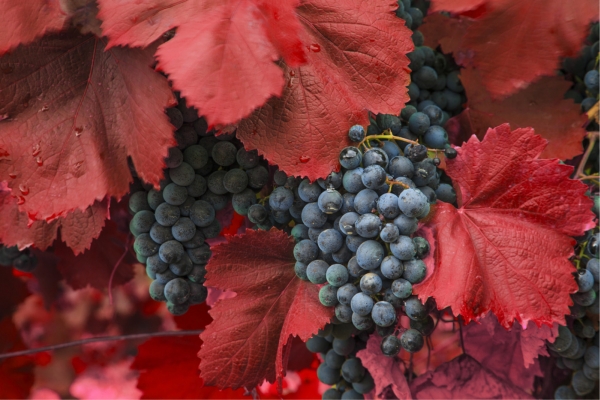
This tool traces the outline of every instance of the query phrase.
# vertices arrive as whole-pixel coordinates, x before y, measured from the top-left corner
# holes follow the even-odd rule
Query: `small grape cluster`
[[[27,249],[20,251],[17,246],[8,247],[0,244],[0,265],[8,267],[13,267],[18,270],[24,272],[32,272],[35,268],[37,264],[37,259],[29,249]]]
[[[405,21],[406,26],[413,31],[412,39],[416,49],[407,54],[410,61],[409,67],[411,71],[411,82],[408,87],[408,92],[410,99],[405,112],[424,111],[429,105],[436,105],[442,112],[439,125],[440,129],[450,118],[462,111],[462,105],[467,101],[459,75],[459,67],[454,61],[451,55],[446,55],[436,50],[424,45],[424,35],[416,29],[422,24],[424,15],[426,15],[429,3],[425,1],[413,0],[398,0],[397,16]],[[424,142],[429,147],[436,148],[435,143],[430,143]]]
[[[599,84],[598,59],[599,59],[599,23],[596,22],[591,25],[590,33],[586,39],[586,43],[582,48],[578,57],[564,59],[562,66],[562,72],[574,82],[573,87],[565,93],[565,98],[573,99],[576,103],[581,104],[582,112],[588,112],[598,101],[598,97],[600,89]],[[588,130],[598,130],[598,123],[592,123],[596,126],[588,127]]]
[[[600,311],[599,299],[597,294],[599,289],[599,253],[598,249],[600,234],[591,232],[580,238],[577,248],[579,253],[575,260],[579,267],[575,278],[578,285],[578,292],[571,295],[574,304],[571,308],[571,314],[567,319],[568,326],[559,326],[559,334],[555,341],[547,345],[551,353],[556,359],[557,366],[562,369],[569,369],[573,371],[570,385],[561,385],[555,390],[555,399],[574,399],[578,396],[584,396],[598,390],[597,385],[599,378],[600,357],[599,338],[597,323],[598,315]]]
[[[175,315],[185,314],[190,305],[204,302],[207,296],[207,290],[203,285],[206,272],[205,266],[212,254],[206,239],[217,237],[222,229],[215,212],[225,208],[230,202],[238,213],[246,214],[249,207],[257,202],[254,190],[259,190],[268,182],[269,174],[256,151],[246,151],[233,134],[215,136],[213,131],[209,131],[204,119],[199,118],[195,110],[185,106],[185,100],[181,99],[177,108],[170,108],[167,112],[176,130],[177,147],[170,148],[166,162],[165,179],[161,182],[160,190],[140,185],[132,191],[128,206],[133,215],[129,228],[135,237],[134,248],[139,261],[145,264],[147,275],[154,280],[150,286],[150,296],[157,301],[166,301],[168,310]]]
[[[364,395],[374,389],[374,381],[370,373],[362,364],[361,360],[355,356],[357,352],[365,348],[369,335],[365,333],[354,336],[355,329],[351,324],[328,324],[314,336],[306,342],[307,349],[314,353],[320,353],[323,362],[319,366],[317,370],[317,377],[322,383],[334,386],[322,394],[322,399],[364,399]]]

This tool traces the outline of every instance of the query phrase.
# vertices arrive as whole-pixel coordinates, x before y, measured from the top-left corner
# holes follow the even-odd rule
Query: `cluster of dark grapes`
[[[576,249],[578,254],[575,260],[579,267],[575,278],[578,285],[578,292],[571,295],[574,304],[571,308],[571,314],[567,318],[567,326],[559,326],[559,335],[554,342],[548,344],[549,351],[556,359],[556,364],[559,368],[572,370],[570,385],[561,385],[555,390],[555,399],[574,399],[595,392],[597,398],[598,391],[600,347],[599,349],[598,316],[600,311],[599,298],[598,299],[600,264],[599,259],[600,253],[598,249],[600,234],[596,232],[591,231],[579,239]]]
[[[405,21],[407,27],[414,31],[412,37],[415,48],[413,52],[406,54],[410,60],[409,67],[411,71],[411,82],[407,89],[410,97],[406,112],[422,111],[430,105],[435,105],[442,110],[439,127],[443,126],[449,118],[457,114],[462,110],[462,106],[466,101],[464,90],[459,77],[459,68],[450,55],[446,55],[436,50],[424,45],[424,38],[422,33],[417,30],[423,21],[423,17],[427,14],[429,2],[425,1],[398,0],[397,16]],[[432,144],[424,143],[431,147],[437,147]]]
[[[598,70],[599,44],[599,23],[597,22],[591,25],[590,33],[578,57],[564,59],[562,66],[562,72],[573,81],[573,87],[565,93],[565,98],[572,98],[576,103],[581,104],[582,112],[587,112],[598,102],[599,88],[599,74]],[[598,130],[597,122],[588,130]]]
[[[246,151],[233,134],[215,136],[213,131],[208,130],[205,120],[198,117],[195,109],[186,107],[183,98],[177,108],[170,108],[167,112],[176,130],[177,147],[170,148],[166,163],[165,178],[161,183],[159,190],[139,184],[131,192],[129,207],[133,215],[129,228],[135,237],[134,248],[139,261],[145,264],[147,275],[154,280],[150,286],[150,296],[157,301],[166,301],[168,310],[176,316],[186,312],[190,305],[204,302],[207,296],[207,290],[203,285],[206,272],[205,266],[211,255],[210,247],[204,240],[218,236],[222,228],[216,217],[216,211],[223,209],[231,202],[238,213],[245,215],[249,207],[256,202],[255,190],[260,190],[269,180],[268,170],[263,166],[256,151]]]
[[[37,260],[35,256],[27,249],[20,251],[17,246],[7,247],[1,244],[0,245],[0,265],[8,267],[13,267],[18,270],[24,272],[29,272],[33,271],[37,264]]]
[[[317,369],[317,375],[320,381],[333,387],[323,393],[322,399],[364,399],[364,395],[374,389],[374,381],[368,370],[363,366],[360,359],[355,356],[357,352],[365,348],[369,335],[365,333],[355,335],[355,330],[352,324],[327,324],[325,328],[306,342],[307,349],[314,353],[320,353],[323,361]]]

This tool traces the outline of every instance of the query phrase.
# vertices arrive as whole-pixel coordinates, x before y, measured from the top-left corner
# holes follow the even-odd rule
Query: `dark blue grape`
[[[130,225],[132,229],[136,231],[138,234],[143,233],[148,233],[151,229],[155,222],[155,215],[153,211],[147,210],[141,210],[135,214],[132,220]]]
[[[328,253],[332,253],[339,250],[342,246],[344,244],[344,240],[341,234],[337,230],[333,229],[327,229],[320,233],[318,237],[317,243],[319,247],[323,252]]]
[[[314,336],[307,340],[306,345],[307,348],[310,352],[315,353],[325,353],[329,350],[331,345],[328,341],[323,338],[319,336]]]
[[[204,244],[205,240],[205,236],[203,234],[200,230],[196,230],[196,231],[193,237],[189,240],[182,243],[183,245],[186,249],[190,249],[197,248]]]
[[[269,174],[268,170],[264,167],[260,165],[246,170],[249,179],[248,182],[248,186],[253,189],[260,189],[267,184],[269,178]]]
[[[393,325],[396,321],[396,312],[393,306],[389,303],[385,301],[378,301],[373,307],[371,312],[371,316],[375,324],[382,327],[388,327]]]
[[[131,212],[134,214],[144,210],[152,210],[148,202],[148,193],[145,191],[139,191],[131,194],[130,196],[128,205]]]
[[[386,256],[382,261],[380,269],[383,276],[387,278],[392,280],[397,279],[401,277],[404,271],[404,266],[402,262],[393,256]]]
[[[208,295],[208,291],[205,287],[200,284],[191,281],[187,281],[190,288],[190,295],[189,300],[191,304],[199,304],[205,302]]]
[[[164,290],[165,298],[170,302],[174,304],[183,304],[189,299],[190,295],[190,288],[188,283],[184,279],[180,278],[176,278],[171,280],[165,285]]]
[[[343,180],[343,186],[345,190],[351,193],[357,193],[366,188],[362,182],[362,178],[363,168],[357,166],[357,168],[349,170],[344,173]]]
[[[169,268],[175,275],[180,276],[187,276],[193,269],[194,265],[188,255],[184,254],[181,259],[181,260],[175,263],[170,263]]]
[[[190,218],[182,217],[172,226],[171,230],[173,238],[181,242],[185,242],[191,240],[194,236],[196,231],[196,227]]]
[[[232,204],[234,209],[238,214],[243,215],[247,215],[249,209],[252,205],[256,204],[256,196],[255,192],[248,188],[245,188],[242,192],[234,194],[232,197]]]
[[[236,160],[237,150],[234,144],[226,141],[222,141],[215,144],[211,151],[212,158],[218,165],[223,166],[229,166],[233,164]]]
[[[356,195],[352,193],[346,193],[342,195],[343,199],[343,202],[342,207],[340,210],[341,213],[344,214],[355,211],[354,206],[354,200]]]
[[[199,145],[192,145],[183,150],[183,160],[188,164],[194,169],[199,169],[203,167],[208,163],[209,155],[205,148]]]
[[[169,168],[175,168],[180,165],[183,161],[183,154],[180,149],[176,147],[173,147],[168,149],[168,155],[165,159],[166,167]]]
[[[351,276],[355,278],[361,277],[363,275],[368,271],[365,270],[359,266],[357,261],[356,256],[354,256],[348,261],[347,266],[348,271]]]
[[[323,212],[327,214],[331,214],[335,213],[340,210],[343,204],[343,198],[341,194],[337,190],[333,189],[328,189],[321,193],[318,199],[318,203],[319,209]]]
[[[248,170],[257,167],[259,163],[259,158],[257,150],[246,151],[244,148],[240,148],[236,154],[236,160],[240,167]]]
[[[338,251],[331,253],[332,256],[334,261],[338,263],[344,264],[348,262],[353,255],[354,255],[352,251],[350,251],[346,245],[343,245]]]
[[[429,314],[425,319],[418,321],[410,320],[410,325],[411,329],[415,329],[419,331],[422,335],[427,336],[431,335],[435,328],[435,323],[432,317]]]
[[[350,306],[352,298],[358,293],[358,290],[354,284],[350,283],[347,283],[338,288],[337,295],[338,300],[340,304],[342,304]]]
[[[408,317],[413,320],[423,320],[427,315],[427,308],[416,296],[412,296],[405,300],[405,312]]]
[[[370,213],[377,208],[377,204],[379,196],[376,192],[371,189],[363,189],[357,193],[354,199],[354,208],[358,214],[363,214]]]
[[[303,224],[310,228],[320,228],[324,226],[327,221],[327,214],[323,213],[316,202],[309,203],[302,209],[301,217]]]
[[[360,316],[369,316],[373,307],[374,303],[373,299],[365,293],[359,292],[352,298],[351,303],[351,307],[353,312]]]
[[[294,256],[296,260],[307,264],[316,259],[318,254],[318,247],[313,241],[309,240],[302,240],[295,245],[294,250]]]
[[[192,270],[188,275],[188,279],[193,282],[196,283],[200,284],[204,283],[205,280],[206,270],[205,266],[200,264],[194,264]]]
[[[592,274],[589,270],[585,269],[580,269],[576,277],[576,281],[578,285],[578,292],[586,292],[593,288],[594,282],[594,278]]]
[[[393,176],[395,178],[402,176],[403,177],[412,178],[414,172],[414,168],[413,164],[410,160],[403,156],[398,156],[391,159],[389,166],[389,171]]]
[[[429,117],[425,114],[421,112],[417,112],[412,115],[411,116],[408,122],[408,126],[411,132],[416,135],[423,135],[427,130],[430,126],[430,122]]]
[[[381,291],[383,283],[381,278],[377,274],[373,273],[368,273],[361,277],[360,282],[360,287],[363,293],[370,295],[378,293]]]
[[[357,219],[355,223],[356,233],[361,236],[365,238],[373,238],[377,237],[380,231],[381,227],[381,221],[378,216],[368,213],[362,215]]]
[[[592,392],[595,386],[595,382],[589,379],[585,376],[584,372],[580,370],[575,372],[572,377],[572,385],[575,392],[578,396],[583,396]]]
[[[156,301],[166,301],[166,298],[164,292],[165,284],[155,280],[150,284],[149,289],[149,293],[151,298]]]
[[[338,303],[337,298],[337,288],[328,284],[326,284],[320,289],[319,294],[319,299],[322,304],[327,307],[335,306]]]
[[[412,235],[418,228],[418,220],[413,217],[409,217],[403,214],[394,219],[394,226],[398,227],[400,235],[408,236]]]
[[[359,217],[359,214],[352,212],[348,212],[341,216],[339,223],[339,228],[343,234],[348,235],[355,235],[356,233],[355,223]]]
[[[379,148],[375,147],[366,151],[363,155],[363,164],[365,168],[372,165],[378,165],[384,169],[387,169],[389,163],[389,159],[386,152]]]
[[[292,205],[294,200],[294,196],[292,191],[282,186],[275,188],[269,197],[269,205],[273,211],[287,211]]]
[[[392,193],[386,193],[377,198],[377,209],[379,213],[383,215],[387,219],[393,219],[397,217],[400,213],[400,209],[398,205],[398,196]]]
[[[368,270],[372,270],[379,267],[384,257],[385,251],[381,244],[374,240],[367,240],[358,247],[356,254],[358,264],[364,269]]]
[[[186,186],[190,185],[193,181],[195,176],[195,172],[193,168],[187,162],[182,162],[178,167],[169,169],[169,176],[172,181],[173,182],[180,186]]]
[[[187,249],[186,253],[190,258],[194,264],[206,264],[210,258],[212,253],[209,246],[206,244],[205,244],[193,249]]]
[[[403,333],[400,338],[400,343],[402,347],[407,351],[411,353],[418,352],[423,347],[424,343],[423,335],[419,331],[415,329],[409,329]]]
[[[362,154],[358,148],[350,146],[345,148],[340,152],[339,161],[342,167],[349,170],[359,167],[362,161]]]
[[[356,252],[361,244],[368,240],[359,235],[355,234],[354,235],[350,235],[346,236],[346,244],[347,248],[351,251]]]
[[[448,142],[448,135],[446,131],[442,126],[433,125],[428,128],[423,137],[424,142],[428,147],[436,149],[444,149]]]
[[[366,371],[361,362],[359,358],[348,358],[343,364],[341,368],[342,375],[345,380],[351,382],[360,382],[364,377]]]
[[[365,137],[365,131],[363,126],[359,125],[353,125],[349,130],[349,131],[348,135],[350,140],[354,142],[361,142]]]
[[[180,261],[185,253],[183,245],[178,241],[174,240],[170,240],[160,245],[160,248],[158,249],[158,253],[162,261],[168,264],[176,263],[176,262]]]
[[[157,253],[159,249],[159,245],[155,242],[152,239],[148,233],[143,233],[136,237],[134,244],[134,249],[136,253],[140,255],[145,257],[149,257]]]
[[[370,392],[375,388],[375,384],[372,377],[369,373],[368,371],[367,371],[363,380],[357,383],[352,383],[353,390],[360,394],[366,394]]]
[[[452,204],[456,202],[456,194],[453,187],[450,185],[445,183],[441,183],[435,191],[437,199],[438,199],[444,202]]]
[[[308,203],[318,202],[317,201],[322,191],[319,185],[315,182],[316,183],[312,183],[307,179],[303,179],[298,188],[298,194],[301,199]]]
[[[355,327],[359,330],[363,330],[362,331],[366,330],[371,329],[373,325],[373,321],[370,315],[365,316],[361,316],[357,313],[353,313],[352,316],[352,322]]]
[[[424,66],[412,74],[413,80],[421,89],[431,89],[436,85],[438,77],[437,72],[432,68],[428,66]]]
[[[192,206],[190,210],[190,218],[193,223],[199,227],[204,227],[208,226],[212,223],[215,218],[215,210],[211,204],[206,201],[202,200],[197,200]]]
[[[426,268],[425,264],[422,260],[416,259],[412,259],[404,262],[404,271],[403,278],[413,284],[419,283],[423,281],[426,275]]]
[[[460,75],[459,77],[460,72],[458,69],[447,74],[447,87],[452,91],[458,93],[464,92],[464,88],[460,80]]]
[[[337,304],[334,311],[335,315],[335,316],[340,322],[345,323],[350,323],[352,320],[352,311],[350,307],[346,305],[341,304]]]
[[[248,176],[245,171],[235,168],[228,171],[223,177],[223,186],[226,191],[233,194],[242,192],[248,185]]]
[[[592,92],[597,94],[597,93],[599,89],[599,74],[598,70],[594,69],[592,69],[585,74],[584,79],[584,83],[587,89]]]
[[[398,229],[395,225],[390,223],[386,223],[380,233],[380,239],[387,243],[392,243],[398,240],[400,236],[399,230]]]
[[[421,192],[415,189],[406,189],[399,195],[399,199],[398,204],[401,211],[406,215],[410,217],[417,217],[424,212],[427,208],[428,204],[428,200],[426,196]]]
[[[260,204],[255,204],[251,206],[250,206],[247,214],[248,218],[252,223],[257,224],[264,223],[268,218],[268,213],[264,206]]]
[[[388,336],[383,338],[380,347],[381,350],[384,355],[390,357],[396,356],[400,351],[401,346],[400,341],[397,337],[393,335]]]
[[[413,259],[416,254],[416,250],[413,242],[411,238],[406,236],[400,236],[398,240],[390,244],[390,249],[393,255],[402,261]]]
[[[209,226],[205,227],[201,227],[200,229],[203,235],[206,239],[209,239],[217,237],[221,231],[222,228],[220,223],[216,218]]]
[[[416,252],[415,257],[419,259],[423,259],[429,252],[430,248],[429,242],[424,238],[420,237],[414,237],[413,240],[413,244],[414,242]]]
[[[184,217],[189,217],[191,210],[192,207],[195,201],[196,201],[194,197],[190,196],[188,196],[185,202],[179,206],[180,210],[180,215]]]

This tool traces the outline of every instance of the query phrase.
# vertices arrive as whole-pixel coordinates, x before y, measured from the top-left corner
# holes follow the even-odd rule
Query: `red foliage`
[[[584,194],[587,187],[580,182],[568,179],[573,167],[559,164],[557,160],[537,159],[546,143],[530,129],[519,129],[512,131],[507,124],[489,130],[482,142],[473,137],[459,149],[457,159],[447,161],[446,173],[452,178],[457,191],[459,210],[446,203],[438,204],[431,224],[436,240],[435,269],[430,277],[414,288],[422,300],[434,295],[439,308],[452,307],[453,312],[462,315],[467,322],[492,309],[503,326],[510,327],[515,319],[523,324],[532,319],[538,325],[564,321],[564,315],[569,313],[570,293],[575,292],[577,287],[571,273],[575,270],[568,259],[573,253],[573,240],[568,235],[577,236],[594,226],[590,200]]]
[[[45,33],[62,29],[62,28],[68,16],[60,9],[60,0],[28,0],[26,1],[2,1],[0,4],[0,15],[2,15],[2,24],[0,24],[0,56],[21,44],[28,44]]]
[[[239,125],[238,136],[248,148],[257,148],[262,155],[289,175],[306,176],[312,180],[325,176],[338,167],[338,156],[341,149],[349,145],[347,131],[353,124],[368,124],[367,110],[377,113],[398,114],[408,99],[406,87],[410,79],[406,54],[412,50],[411,33],[395,15],[397,3],[355,0],[336,1],[328,0],[306,0],[298,7],[297,12],[304,29],[301,38],[308,51],[308,64],[294,69],[282,62],[286,84],[281,98],[272,98]]]
[[[414,399],[456,399],[479,398],[511,398],[528,399],[533,398],[517,386],[503,379],[468,355],[462,355],[439,367],[435,371],[425,373],[414,380],[410,386]]]
[[[486,0],[432,0],[429,12],[447,11],[451,11],[452,13],[461,14],[475,9],[482,6],[486,4]]]
[[[129,254],[131,244],[127,235],[117,229],[116,224],[111,221],[107,221],[106,225],[98,239],[94,240],[90,249],[77,257],[71,250],[61,243],[57,243],[53,252],[59,257],[58,268],[69,285],[76,290],[88,286],[101,290],[107,289],[111,274],[117,263],[126,251],[127,253],[118,266],[113,279],[113,286],[123,284],[130,280],[134,276],[133,265],[135,259]]]
[[[21,46],[0,60],[11,72],[0,74],[0,114],[8,117],[0,125],[0,180],[7,180],[9,187],[22,198],[19,209],[26,212],[30,218],[50,221],[76,209],[83,209],[108,195],[119,198],[127,193],[131,178],[126,156],[131,156],[141,178],[156,185],[163,176],[163,158],[174,139],[164,108],[174,101],[166,79],[151,69],[153,47],[145,50],[114,48],[106,52],[103,41],[93,36],[83,36],[70,31],[46,37],[28,46]]]
[[[0,398],[7,399],[27,398],[34,381],[33,369],[35,365],[31,357],[24,356],[7,358],[0,361]],[[22,341],[21,336],[10,318],[0,318],[0,353],[25,350],[26,348]],[[0,270],[1,275],[6,268],[2,267]],[[4,277],[0,282],[4,282]],[[6,303],[2,302],[3,307]]]
[[[333,315],[333,309],[322,306],[318,299],[318,286],[297,279],[293,266],[295,262],[293,255],[294,241],[283,232],[273,229],[269,231],[258,231],[248,230],[245,234],[228,237],[228,242],[213,247],[213,255],[207,266],[207,285],[236,292],[236,297],[218,301],[210,312],[214,320],[201,335],[204,344],[198,355],[201,360],[201,373],[207,384],[222,387],[253,387],[261,383],[265,378],[270,382],[281,379],[286,369],[290,348],[291,335],[298,336],[305,341],[326,324]]]
[[[361,360],[363,365],[371,374],[375,382],[375,393],[378,398],[383,398],[382,391],[390,385],[394,395],[398,400],[412,399],[411,392],[404,373],[404,369],[401,363],[395,358],[384,356],[380,347],[382,339],[379,335],[373,333],[368,340],[366,349],[361,350],[357,353],[357,357]]]
[[[168,1],[150,0],[142,1],[100,0],[99,18],[103,19],[102,32],[110,38],[109,46],[119,45],[148,46],[168,30],[177,27],[177,32],[174,38],[161,46],[157,53],[159,68],[167,72],[175,87],[186,99],[187,104],[199,109],[210,125],[233,123],[246,116],[272,96],[280,96],[284,83],[282,72],[274,62],[281,56],[296,66],[305,61],[304,50],[298,36],[300,25],[294,13],[298,0],[283,0],[276,3],[268,0],[232,0],[215,2],[205,1]]]
[[[563,94],[568,90],[572,83],[559,76],[544,77],[520,91],[500,101],[493,101],[487,92],[483,89],[482,80],[476,69],[466,68],[461,71],[461,80],[467,95],[469,107],[454,119],[459,125],[450,130],[461,133],[453,135],[452,142],[458,144],[475,134],[482,140],[488,128],[507,123],[514,127],[531,127],[544,138],[548,140],[548,145],[539,157],[548,158],[570,159],[583,152],[582,141],[586,133],[583,127],[587,119],[585,114],[581,114],[580,105],[574,103],[572,99],[564,99]]]
[[[526,1],[500,0],[485,0],[486,12],[478,13],[477,18],[467,30],[462,45],[463,51],[469,51],[473,58],[469,63],[477,68],[481,75],[483,84],[494,98],[506,97],[527,86],[541,76],[554,74],[559,65],[561,57],[569,57],[577,55],[583,41],[588,32],[588,23],[598,19],[598,8],[595,0],[581,0],[575,8],[571,3],[560,0],[536,0]],[[433,0],[433,8],[437,10],[444,9],[451,12],[459,13],[476,8],[481,1],[444,1]]]

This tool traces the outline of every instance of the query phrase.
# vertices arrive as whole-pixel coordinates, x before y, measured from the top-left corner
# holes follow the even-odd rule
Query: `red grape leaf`
[[[468,355],[464,354],[440,366],[434,371],[430,371],[416,378],[410,385],[412,393],[415,399],[443,399],[500,398],[509,399],[513,398],[526,399],[534,398],[517,386],[503,379]]]
[[[469,108],[454,118],[458,125],[450,130],[452,142],[458,144],[466,140],[474,134],[481,139],[489,127],[497,126],[505,122],[514,127],[531,127],[544,138],[548,140],[548,145],[541,154],[541,158],[550,158],[569,159],[583,153],[582,141],[586,134],[584,126],[587,119],[585,114],[581,114],[580,106],[571,99],[564,99],[563,95],[570,87],[572,83],[559,76],[545,77],[503,100],[494,102],[483,87],[481,78],[477,71],[472,68],[466,68],[461,71],[461,80],[467,95]],[[452,131],[460,133],[452,136]]]
[[[2,15],[2,24],[0,24],[0,56],[21,44],[28,44],[48,32],[53,31],[57,31],[62,29],[68,16],[61,9],[59,0],[25,0],[23,1],[4,1],[0,2],[0,15]]]
[[[453,53],[454,58],[457,63],[464,66],[468,65],[472,56],[467,50],[464,54],[462,44],[467,30],[474,20],[468,18],[453,18],[439,13],[429,14],[424,18],[423,23],[419,28],[424,37],[424,44],[434,49],[439,45],[444,53]]]
[[[174,86],[186,99],[186,103],[199,109],[210,125],[233,123],[246,116],[272,96],[280,96],[284,83],[282,72],[274,62],[281,56],[294,65],[306,62],[304,48],[299,38],[300,23],[293,11],[299,0],[283,0],[276,2],[265,0],[189,1],[163,0],[100,0],[99,18],[103,20],[102,28],[105,35],[110,38],[109,46],[118,45],[147,46],[168,30],[177,27],[176,36],[160,46],[156,54],[159,61],[159,68],[167,73]]]
[[[293,255],[294,240],[281,231],[272,229],[268,231],[247,230],[244,235],[228,236],[228,242],[214,246],[212,256],[207,266],[206,285],[236,292],[236,297],[218,301],[210,312],[214,320],[201,335],[204,344],[199,353],[201,374],[207,384],[225,388],[254,387],[266,379],[270,382],[281,379],[285,371],[290,349],[291,336],[297,336],[306,341],[329,321],[333,314],[333,308],[324,307],[318,300],[318,286],[296,278],[293,266],[295,262]]]
[[[0,74],[0,114],[8,117],[0,123],[0,180],[6,180],[15,194],[22,189],[28,192],[19,208],[27,213],[31,219],[51,220],[76,209],[83,209],[108,195],[119,198],[127,193],[132,179],[126,156],[131,156],[139,176],[144,180],[156,185],[163,176],[164,158],[170,145],[174,144],[173,129],[163,111],[173,100],[167,79],[151,69],[153,48],[144,50],[115,48],[105,52],[102,40],[92,36],[82,36],[72,31],[45,37],[28,46],[22,46],[0,59],[0,68],[11,67],[11,73]]]
[[[34,369],[35,365],[32,357],[26,356],[20,356],[0,360],[0,399],[21,399],[28,398],[31,388],[34,382]],[[11,318],[0,318],[0,353],[25,350],[27,349],[22,340],[19,332],[15,326]],[[0,266],[0,274],[4,274],[2,270],[10,270]],[[3,278],[1,282],[5,282]]]
[[[531,128],[511,130],[508,123],[487,131],[483,142],[474,137],[458,149],[457,159],[447,161],[446,173],[452,178],[458,197],[458,210],[448,203],[438,202],[431,224],[435,238],[435,267],[432,276],[413,288],[422,300],[434,295],[439,308],[451,307],[454,313],[462,315],[467,322],[489,311],[494,312],[503,326],[510,327],[515,319],[524,326],[531,319],[538,325],[543,324],[564,323],[564,315],[569,314],[570,294],[576,291],[577,286],[571,274],[574,269],[568,258],[573,254],[573,239],[568,236],[578,236],[594,226],[591,200],[585,196],[586,186],[579,182],[568,178],[574,168],[559,164],[558,160],[537,159],[545,145],[545,140],[534,133]]]
[[[12,272],[12,268],[0,266],[0,319],[10,316],[21,302],[30,294],[24,282],[20,279],[14,276]]]
[[[452,13],[459,14],[466,12],[471,11],[477,8],[485,5],[486,0],[432,0],[430,7],[427,11],[431,13],[441,11],[451,11]]]
[[[598,19],[598,3],[593,0],[581,0],[575,8],[570,2],[562,0],[538,0],[524,1],[502,0],[486,0],[485,6],[488,11],[480,15],[468,29],[462,46],[473,52],[473,64],[481,73],[483,84],[494,98],[506,97],[525,87],[543,75],[554,75],[562,57],[576,56],[588,32],[589,23]],[[446,11],[459,12],[464,11],[465,3],[444,1]],[[435,3],[433,8],[440,9]]]
[[[413,399],[403,370],[401,367],[402,363],[395,358],[384,356],[380,347],[382,339],[379,335],[373,334],[368,339],[366,348],[357,352],[357,357],[362,361],[362,365],[370,372],[375,382],[375,393],[378,398],[384,398],[381,394],[384,389],[390,385],[394,395],[398,400]]]
[[[58,268],[69,285],[75,289],[79,289],[90,286],[103,291],[107,288],[113,268],[118,264],[113,280],[113,286],[123,284],[132,279],[134,275],[133,266],[135,260],[130,253],[131,242],[127,240],[128,235],[118,230],[116,224],[109,220],[99,237],[93,241],[90,249],[77,256],[61,242],[57,242],[54,248],[54,252],[59,258]]]
[[[289,175],[306,176],[312,180],[328,175],[333,170],[339,168],[338,159],[339,151],[350,144],[347,133],[352,124],[368,124],[367,110],[377,113],[398,114],[408,100],[406,87],[410,81],[407,53],[412,50],[411,32],[393,12],[397,7],[396,2],[385,2],[354,0],[337,1],[329,0],[304,0],[297,9],[297,13],[304,28],[301,39],[308,47],[308,64],[294,69],[282,62],[286,84],[281,97],[271,99],[248,118],[242,121],[237,132],[238,136],[248,148],[255,148],[271,162]]]
[[[98,237],[109,215],[109,200],[97,201],[83,211],[77,209],[61,217],[50,222],[42,221],[31,221],[26,214],[18,210],[18,199],[13,197],[10,190],[2,190],[0,194],[0,241],[6,245],[11,246],[15,245],[22,249],[33,245],[42,250],[48,248],[56,238],[60,227],[61,239],[77,254],[81,253],[90,247],[92,240]]]

